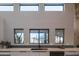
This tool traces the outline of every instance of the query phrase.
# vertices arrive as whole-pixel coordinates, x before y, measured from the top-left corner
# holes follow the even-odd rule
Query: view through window
[[[24,42],[24,32],[23,31],[25,30],[21,29],[14,29],[14,43],[17,44],[23,44]]]
[[[48,36],[49,32],[48,34],[49,30],[47,29],[30,29],[30,43],[40,43],[47,44],[48,42]]]
[[[64,43],[64,29],[56,29],[55,32],[55,43],[62,44]]]
[[[44,4],[45,10],[46,11],[63,11],[64,9],[64,4],[53,4],[49,3],[51,4]]]
[[[0,11],[14,11],[14,6],[11,4],[0,4]]]
[[[20,11],[38,11],[39,5],[40,4],[20,4]]]

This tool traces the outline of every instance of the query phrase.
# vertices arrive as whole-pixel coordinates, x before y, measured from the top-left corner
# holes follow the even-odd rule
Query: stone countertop
[[[79,50],[79,48],[63,48],[65,49],[61,48],[49,48],[46,50],[31,50],[31,48],[3,48],[5,49],[0,48],[0,52],[30,52],[39,51],[43,51],[47,52],[52,51],[73,51],[78,52]]]
[[[14,51],[16,51],[14,52],[19,51],[31,51],[31,48],[2,48],[1,47],[0,52],[5,51],[6,52],[11,51],[9,52]]]

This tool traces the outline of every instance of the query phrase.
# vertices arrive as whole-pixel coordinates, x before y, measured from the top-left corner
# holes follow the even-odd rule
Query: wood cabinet
[[[50,51],[50,56],[64,56],[64,51]]]

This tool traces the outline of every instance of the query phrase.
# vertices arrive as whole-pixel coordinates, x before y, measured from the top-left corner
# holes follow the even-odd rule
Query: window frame
[[[61,4],[57,3],[59,4],[55,3],[51,4],[53,3],[45,3],[44,6],[44,11],[48,11],[50,12],[50,10],[49,10],[45,10],[45,6],[63,6],[62,12],[63,10],[64,12],[64,6],[65,8],[64,3],[59,3]],[[51,10],[52,11],[57,11],[57,12],[61,10]]]
[[[10,11],[6,10],[8,11],[4,10],[0,11],[1,12],[13,12],[14,10],[14,5],[9,3],[1,3],[0,6],[13,6],[13,10],[8,10]]]
[[[45,44],[49,44],[49,29],[34,29],[29,29],[29,44]],[[35,30],[39,31],[38,34],[39,32],[40,34],[40,30],[47,30],[48,32],[48,43],[39,43],[40,42],[40,38],[38,41],[38,43],[32,43],[30,41],[30,34],[31,30]],[[39,34],[39,37],[38,38],[41,36]],[[46,40],[46,39],[45,38],[45,40]]]
[[[55,44],[64,44],[65,38],[65,29],[63,28],[56,28],[55,31],[55,37],[56,35],[56,30],[63,30],[63,43],[56,43],[55,41]],[[55,40],[56,40],[56,39],[55,38]]]
[[[30,3],[25,4],[24,2],[24,4],[20,4],[19,7],[20,11],[23,12],[23,11],[21,9],[21,6],[38,6],[38,10],[36,11],[39,11],[39,4],[37,3],[33,4],[33,3],[28,4]],[[25,12],[28,12],[29,11],[29,12],[32,12],[30,11],[29,10],[27,11],[24,11]],[[37,12],[33,10],[32,11],[33,12]]]
[[[16,30],[23,30],[24,32],[24,29],[22,28],[14,28],[14,44],[24,44],[24,42],[22,43],[16,43],[16,41],[15,34]]]

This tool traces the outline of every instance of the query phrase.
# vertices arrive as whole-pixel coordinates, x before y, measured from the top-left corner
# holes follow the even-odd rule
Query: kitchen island
[[[56,52],[57,54],[60,54],[62,56],[62,55],[68,56],[68,55],[74,55],[74,56],[77,55],[78,56],[79,55],[79,48],[48,48],[47,50],[31,50],[31,48],[5,48],[4,50],[3,48],[0,48],[0,56],[50,56],[51,51],[53,53],[54,52],[55,53]],[[63,52],[62,55],[60,53]],[[52,54],[51,56],[53,56]],[[58,53],[57,52],[58,52]]]

